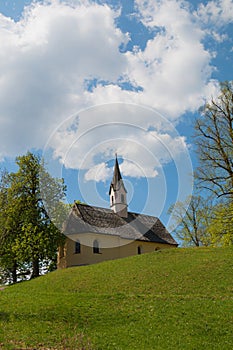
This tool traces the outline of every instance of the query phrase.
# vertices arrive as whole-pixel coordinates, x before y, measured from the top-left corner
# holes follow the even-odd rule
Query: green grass
[[[31,281],[8,287],[0,293],[0,349],[74,349],[100,350],[105,349],[118,350],[125,349],[129,350],[172,349],[198,350],[203,349],[218,349],[225,350],[233,348],[233,248],[199,248],[197,249],[180,249],[166,250],[119,260],[112,261],[90,266],[72,268],[55,272]]]

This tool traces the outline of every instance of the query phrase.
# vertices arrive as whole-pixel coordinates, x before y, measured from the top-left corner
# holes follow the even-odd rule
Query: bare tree
[[[200,117],[196,121],[196,141],[198,156],[199,154],[200,165],[197,171],[197,177],[200,181],[200,185],[205,188],[212,190],[217,197],[224,196],[229,196],[233,199],[233,82],[226,82],[221,85],[221,93],[219,97],[203,107]]]
[[[205,199],[200,196],[193,196],[188,198],[183,202],[178,202],[170,207],[168,212],[172,215],[173,223],[173,230],[178,240],[181,240],[183,245],[190,246],[207,246],[211,244],[210,236],[208,232],[208,228],[210,217],[211,203],[209,199]]]

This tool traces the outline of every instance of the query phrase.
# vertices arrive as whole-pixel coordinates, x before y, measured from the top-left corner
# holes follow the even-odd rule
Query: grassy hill
[[[128,349],[146,350],[155,349],[219,349],[224,350],[233,348],[233,248],[199,248],[197,249],[178,249],[161,251],[119,260],[112,261],[90,266],[72,268],[55,272],[31,281],[8,287],[0,293],[0,349],[74,349],[98,350],[109,349],[113,350]]]

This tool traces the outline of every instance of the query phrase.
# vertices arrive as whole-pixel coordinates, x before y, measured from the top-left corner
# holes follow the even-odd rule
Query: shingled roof
[[[115,213],[110,209],[95,207],[83,204],[75,203],[67,220],[64,227],[64,234],[69,235],[80,233],[94,233],[118,236],[125,239],[136,240],[168,244],[176,246],[178,245],[177,243],[166,229],[159,219],[155,217],[147,215],[130,212],[128,212],[128,218],[121,217]]]

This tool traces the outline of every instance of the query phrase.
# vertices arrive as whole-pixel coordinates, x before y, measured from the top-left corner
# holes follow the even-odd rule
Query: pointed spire
[[[115,164],[114,168],[113,177],[110,186],[109,191],[110,201],[110,205],[113,211],[119,215],[123,217],[127,217],[127,200],[126,195],[127,197],[127,192],[124,185],[121,174],[117,157],[117,153],[116,155]]]
[[[122,177],[120,172],[119,165],[117,157],[117,153],[116,156],[114,169],[114,172],[112,180],[110,187],[112,186],[114,190],[114,191],[118,188],[120,180],[122,180]]]
[[[125,191],[127,194],[127,192],[124,185],[121,174],[117,157],[117,153],[116,152],[116,157],[115,161],[113,177],[110,186],[109,190],[109,194],[110,196],[111,188],[115,191],[119,189],[119,187],[123,185]]]

